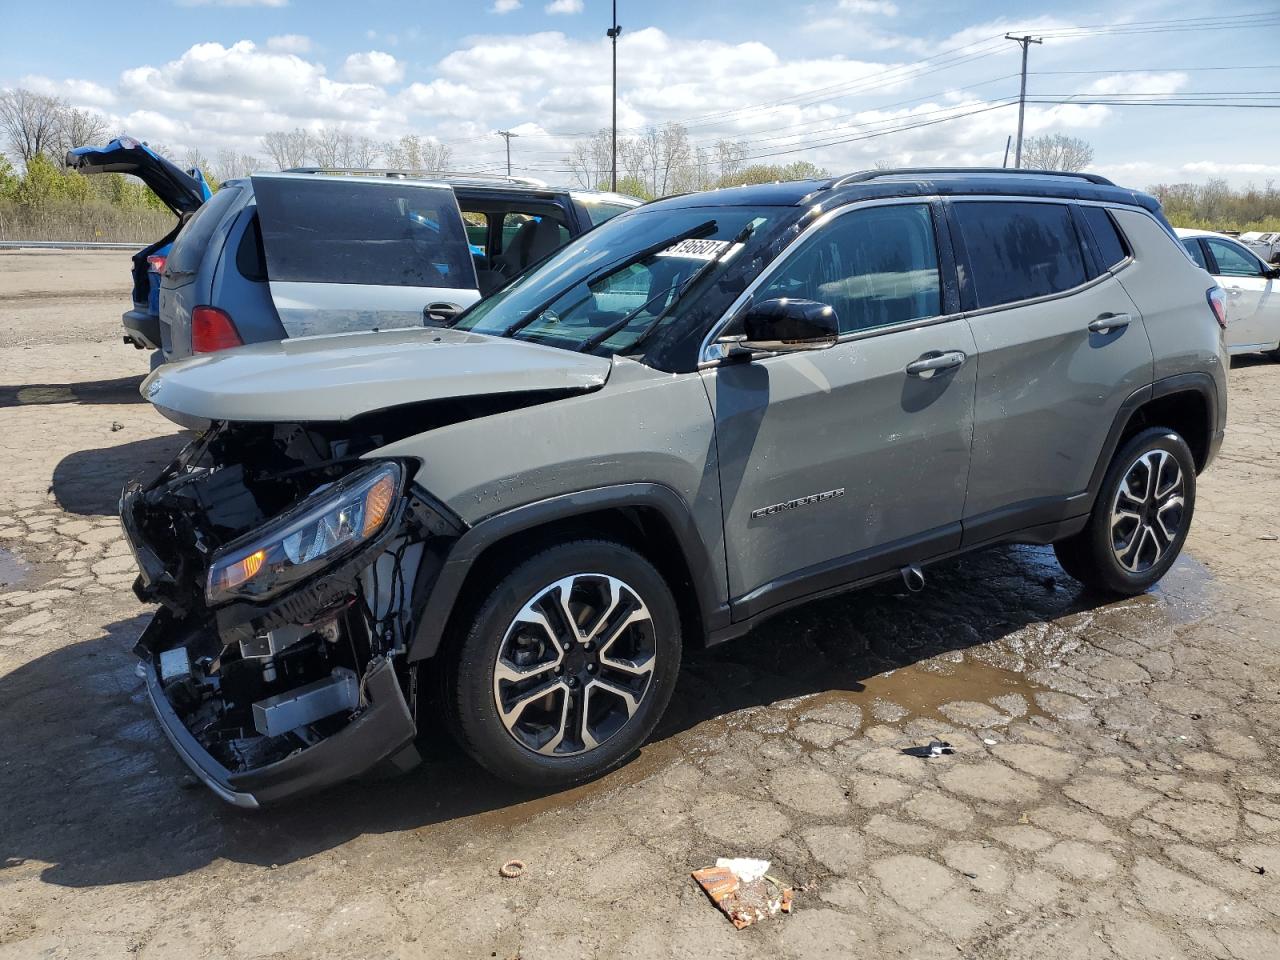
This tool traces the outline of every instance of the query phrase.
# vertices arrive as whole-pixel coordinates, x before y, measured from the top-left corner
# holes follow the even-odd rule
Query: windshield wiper
[[[668,316],[688,290],[699,280],[717,266],[730,251],[747,242],[755,228],[755,223],[749,223],[731,241],[679,286],[673,298],[643,329],[626,349],[633,350],[657,329],[660,323]],[[618,332],[626,328],[633,319],[658,297],[654,297],[647,303],[583,343],[577,350],[582,353],[596,348]]]
[[[650,257],[669,247],[686,240],[699,238],[715,231],[718,223],[714,220],[708,220],[679,234],[648,246],[622,262],[610,264],[587,276],[581,283],[589,286],[603,278]],[[561,291],[503,331],[500,336],[509,337],[532,323],[565,294]]]

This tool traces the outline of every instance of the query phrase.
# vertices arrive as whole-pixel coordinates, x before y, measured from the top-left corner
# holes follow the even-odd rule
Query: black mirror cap
[[[763,301],[753,305],[743,318],[744,337],[740,345],[746,349],[774,352],[824,349],[836,344],[839,334],[839,319],[834,308],[827,304],[803,299],[782,298]]]

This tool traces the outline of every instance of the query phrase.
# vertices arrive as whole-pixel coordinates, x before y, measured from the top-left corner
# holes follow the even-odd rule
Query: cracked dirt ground
[[[119,487],[130,474],[152,472],[182,441],[135,393],[146,359],[117,341],[127,264],[119,254],[0,254],[0,930],[0,957],[619,957],[1214,958],[1272,960],[1280,956],[1280,572],[1280,364],[1245,358],[1233,365],[1230,430],[1221,458],[1204,478],[1188,553],[1157,592],[1109,604],[1081,594],[1044,549],[1006,548],[933,568],[926,593],[907,597],[892,587],[826,601],[777,619],[746,639],[690,657],[668,718],[638,759],[599,783],[541,798],[496,783],[441,743],[419,770],[397,781],[357,783],[290,807],[246,816],[196,788],[149,715],[128,650],[148,614],[127,591],[133,573],[112,514]],[[795,913],[737,933],[689,879],[689,871],[735,854],[772,859],[775,873],[800,887]],[[957,753],[926,761],[901,752],[942,736]],[[529,865],[521,879],[499,878],[498,866],[516,856]]]

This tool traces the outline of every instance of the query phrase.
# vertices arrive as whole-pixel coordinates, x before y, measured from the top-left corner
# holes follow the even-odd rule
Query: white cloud
[[[1173,93],[1185,87],[1189,80],[1188,74],[1178,72],[1154,73],[1150,72],[1136,72],[1132,73],[1119,73],[1098,79],[1087,88],[1088,93],[1105,95],[1118,94],[1134,95],[1147,94]]]
[[[268,38],[266,45],[270,51],[299,54],[310,52],[313,44],[308,36],[296,34],[285,34]]]
[[[1280,176],[1280,164],[1272,163],[1240,162],[1225,163],[1213,161],[1196,161],[1182,164],[1180,169],[1185,172],[1199,175],[1222,176],[1237,174],[1272,177]]]
[[[898,6],[890,0],[840,0],[838,7],[844,11],[855,13],[890,16],[895,16],[898,12]]]
[[[42,75],[28,75],[21,78],[18,85],[39,93],[65,98],[74,107],[99,109],[108,107],[116,103],[116,95],[109,89],[91,81],[70,78],[56,81]]]
[[[342,73],[345,79],[357,82],[384,85],[400,82],[404,76],[404,67],[393,55],[379,51],[370,51],[348,55],[344,63]]]
[[[545,13],[552,15],[561,15],[582,13],[583,9],[583,0],[555,0],[545,6]]]
[[[488,10],[492,13],[502,15],[518,10],[522,7],[522,0],[496,0]]]

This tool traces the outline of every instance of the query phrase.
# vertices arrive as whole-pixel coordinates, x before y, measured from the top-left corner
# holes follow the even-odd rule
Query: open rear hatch
[[[121,137],[101,147],[85,146],[68,151],[65,160],[66,166],[83,174],[117,173],[135,176],[150,188],[178,218],[173,228],[163,236],[134,255],[132,271],[134,308],[122,317],[127,340],[140,347],[156,349],[161,342],[158,314],[158,272],[153,279],[149,258],[163,256],[185,222],[212,194],[199,169],[186,172],[133,138]]]

